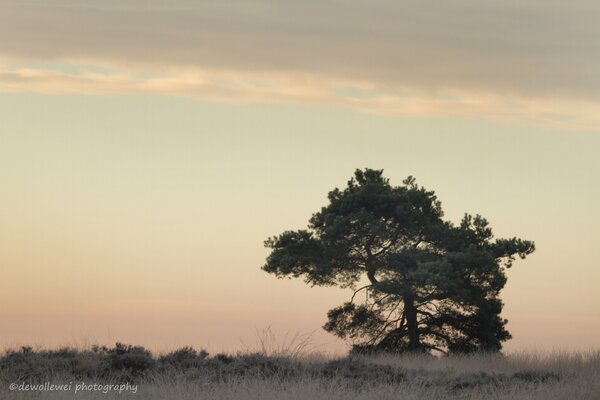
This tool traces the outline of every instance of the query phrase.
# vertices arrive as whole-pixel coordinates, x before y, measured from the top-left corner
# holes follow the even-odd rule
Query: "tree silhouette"
[[[272,249],[262,270],[280,277],[302,277],[309,285],[336,286],[355,290],[349,302],[329,311],[324,329],[353,343],[355,350],[468,352],[477,351],[498,351],[510,335],[505,328],[506,320],[499,317],[503,306],[498,294],[506,282],[505,268],[510,268],[516,256],[523,258],[534,251],[534,243],[516,238],[493,240],[492,231],[484,217],[466,214],[458,226],[444,220],[441,205],[433,192],[417,185],[412,177],[406,179],[403,186],[391,186],[380,170],[365,169],[356,171],[344,190],[335,189],[328,194],[329,204],[313,215],[309,222],[308,230],[288,231],[265,241],[265,246]]]

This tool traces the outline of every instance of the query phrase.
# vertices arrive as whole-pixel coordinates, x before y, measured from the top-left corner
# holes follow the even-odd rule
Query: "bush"
[[[235,376],[249,376],[267,378],[275,377],[282,378],[288,378],[296,375],[299,369],[298,363],[286,357],[276,357],[266,356],[261,353],[256,353],[252,354],[243,354],[236,357],[229,363],[224,371]]]
[[[521,371],[513,374],[512,378],[523,381],[528,382],[539,383],[543,383],[555,381],[560,381],[560,375],[556,373],[551,372],[541,371],[528,370],[526,371]]]
[[[117,343],[114,348],[108,350],[108,359],[111,370],[124,371],[129,373],[134,376],[137,376],[155,366],[155,361],[150,352],[141,346],[134,346]]]
[[[102,374],[102,372],[105,368],[105,355],[99,354],[92,351],[82,351],[75,349],[66,347],[55,350],[51,350],[33,351],[31,347],[26,346],[17,351],[13,350],[7,351],[4,356],[0,358],[0,370],[6,371],[9,377],[28,380],[37,381],[44,379],[54,373],[59,372],[66,373],[78,379],[95,377]]]
[[[204,350],[197,351],[191,347],[184,347],[159,357],[158,361],[161,366],[170,367],[180,370],[194,368],[199,368],[204,360],[208,357],[209,353]]]
[[[376,384],[387,383],[397,383],[406,379],[406,374],[403,370],[399,370],[388,365],[378,365],[370,363],[358,358],[351,357],[341,359],[333,360],[326,363],[321,370],[321,375],[330,378],[340,378],[349,380],[358,383],[372,383]]]
[[[234,356],[224,353],[219,353],[214,356],[214,358],[217,360],[225,364],[229,364],[234,361]]]

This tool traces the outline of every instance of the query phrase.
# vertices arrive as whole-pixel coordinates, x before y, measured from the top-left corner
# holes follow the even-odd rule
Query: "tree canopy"
[[[353,343],[356,350],[465,352],[482,351],[498,351],[511,336],[505,327],[507,321],[500,316],[503,305],[499,295],[507,280],[505,273],[517,256],[523,258],[534,251],[534,243],[516,238],[494,239],[490,226],[483,217],[466,214],[458,226],[444,220],[441,205],[434,192],[418,186],[411,176],[400,186],[391,186],[381,170],[357,170],[343,191],[335,187],[328,195],[329,204],[313,215],[306,230],[288,231],[266,240],[264,245],[272,250],[262,269],[279,277],[302,277],[309,285],[349,287],[354,291],[349,301],[329,311],[324,329]]]

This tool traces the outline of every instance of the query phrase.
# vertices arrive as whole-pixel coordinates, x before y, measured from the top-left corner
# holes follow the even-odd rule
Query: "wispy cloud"
[[[320,102],[353,107],[367,112],[408,115],[480,115],[493,118],[516,118],[594,128],[598,127],[600,99],[600,5],[594,1],[523,1],[517,5],[502,1],[459,0],[454,2],[328,1],[238,1],[204,2],[177,0],[171,2],[120,0],[93,1],[49,0],[43,2],[0,0],[0,90],[58,93],[153,93],[194,96],[220,101]],[[351,90],[369,90],[370,96],[355,95]]]
[[[364,113],[393,116],[455,116],[459,117],[480,116],[497,120],[523,120],[538,124],[593,130],[600,126],[600,103],[591,101],[557,98],[510,96],[484,91],[470,91],[459,88],[431,91],[425,91],[409,87],[387,90],[371,83],[339,80],[334,77],[313,76],[302,73],[254,73],[245,71],[205,70],[186,70],[153,72],[138,70],[120,70],[110,69],[103,72],[91,71],[92,67],[67,72],[47,67],[43,68],[20,67],[0,69],[0,91],[11,92],[27,92],[53,94],[86,94],[95,95],[122,94],[191,96],[205,100],[222,102],[303,103],[327,104],[348,107]],[[70,65],[63,65],[63,69],[77,69]]]

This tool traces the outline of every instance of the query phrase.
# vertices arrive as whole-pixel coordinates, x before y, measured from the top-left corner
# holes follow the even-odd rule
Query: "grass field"
[[[516,353],[505,355],[452,356],[440,358],[424,356],[359,356],[336,358],[315,354],[257,352],[233,355],[223,354],[209,355],[203,351],[185,348],[168,353],[155,355],[141,347],[118,344],[114,347],[93,346],[86,349],[67,348],[51,350],[24,348],[5,351],[0,358],[0,399],[65,399],[70,398],[93,399],[213,399],[217,400],[278,399],[300,400],[397,399],[534,399],[547,400],[570,399],[600,399],[600,352],[558,353]],[[65,386],[50,390],[50,384]],[[84,382],[87,388],[76,388]],[[26,390],[25,384],[33,385]],[[44,386],[35,388],[36,383]]]

